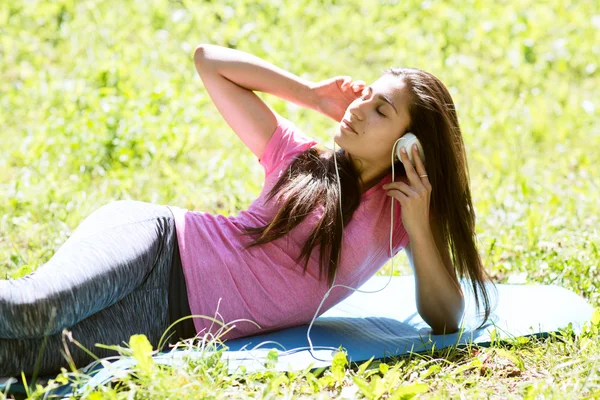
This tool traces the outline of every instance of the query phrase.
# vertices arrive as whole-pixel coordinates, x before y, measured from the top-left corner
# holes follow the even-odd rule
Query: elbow
[[[457,324],[452,324],[448,325],[444,325],[441,327],[436,326],[432,326],[432,334],[435,335],[444,335],[457,333],[459,330],[459,328]]]
[[[205,63],[208,58],[209,49],[215,45],[209,44],[199,44],[196,48],[194,52],[194,60],[195,64],[198,64]]]
[[[456,333],[459,329],[460,319],[452,318],[439,318],[423,318],[424,321],[431,327],[433,335],[444,335]]]
[[[194,63],[197,64],[201,63],[204,60],[205,56],[206,48],[207,44],[201,44],[196,47],[196,48],[194,52]]]
[[[437,335],[453,334],[458,332],[460,327],[460,323],[464,314],[465,306],[464,298],[461,296],[461,300],[458,305],[454,312],[449,313],[445,314],[445,317],[441,317],[437,316],[437,318],[433,317],[429,318],[425,321],[429,324],[432,329],[432,334]]]
[[[196,47],[194,54],[194,64],[196,69],[199,74],[203,71],[210,69],[212,71],[218,72],[216,69],[218,61],[218,54],[216,54],[214,49],[210,49],[215,45],[207,44],[201,44]]]

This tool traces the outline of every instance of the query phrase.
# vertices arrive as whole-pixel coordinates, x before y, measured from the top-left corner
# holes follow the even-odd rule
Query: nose
[[[360,104],[365,103],[359,99],[358,101],[354,101],[348,108],[347,110],[350,115],[354,118],[362,121],[364,118],[364,114],[363,112],[360,108]]]
[[[364,100],[362,96],[353,101],[348,108],[348,110],[356,119],[360,120],[364,120],[365,114],[363,110],[363,105],[370,102],[372,100],[372,96],[370,96],[371,98]]]

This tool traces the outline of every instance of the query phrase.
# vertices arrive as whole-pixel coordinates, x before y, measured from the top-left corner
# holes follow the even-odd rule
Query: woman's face
[[[384,75],[370,85],[365,87],[361,97],[352,102],[348,107],[342,121],[338,126],[334,138],[335,142],[349,154],[362,170],[368,169],[372,171],[384,170],[391,167],[391,153],[395,141],[403,135],[410,123],[410,119],[408,111],[409,93],[403,79],[390,75]],[[351,122],[352,129],[345,126],[344,120]]]

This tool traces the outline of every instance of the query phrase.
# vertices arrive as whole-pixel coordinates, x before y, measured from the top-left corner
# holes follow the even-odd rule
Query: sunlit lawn
[[[192,55],[197,43],[213,43],[250,52],[314,82],[341,74],[371,82],[389,65],[417,67],[433,73],[447,85],[456,104],[468,155],[480,253],[496,282],[556,284],[571,290],[598,307],[599,260],[600,60],[600,4],[594,1],[564,2],[421,1],[307,1],[257,2],[245,0],[208,2],[156,1],[7,1],[0,2],[0,276],[16,277],[30,272],[49,259],[89,212],[116,199],[132,199],[228,215],[244,210],[259,194],[263,178],[263,168],[218,114],[194,69]],[[216,363],[163,372],[153,365],[136,378],[124,378],[122,386],[97,389],[108,398],[141,398],[318,396],[370,398],[419,395],[423,398],[474,397],[564,398],[600,396],[598,324],[589,326],[581,337],[500,343],[489,348],[449,349],[430,355],[414,355],[386,364],[371,363],[367,369],[341,365],[318,373],[281,374],[276,372],[231,377]],[[314,112],[261,93],[276,110],[299,125],[306,133],[331,148],[334,122]],[[401,274],[412,274],[403,252],[394,261]],[[390,274],[388,265],[377,274]]]

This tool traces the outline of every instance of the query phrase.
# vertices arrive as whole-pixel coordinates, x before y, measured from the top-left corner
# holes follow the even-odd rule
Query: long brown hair
[[[481,327],[491,313],[490,300],[485,283],[493,283],[483,265],[476,246],[475,222],[476,218],[469,188],[469,172],[464,145],[453,100],[443,83],[430,73],[414,68],[391,68],[384,70],[383,75],[389,74],[404,80],[411,96],[409,104],[410,125],[406,131],[414,134],[422,144],[427,162],[427,172],[432,188],[430,205],[441,227],[458,277],[471,279],[478,313],[480,309],[480,296],[483,296],[485,312]],[[338,188],[332,151],[313,147],[296,156],[268,194],[267,198],[283,199],[281,207],[270,222],[261,227],[244,227],[244,233],[257,236],[246,248],[269,242],[285,235],[301,222],[319,204],[323,205],[324,213],[305,243],[296,263],[305,257],[304,272],[306,272],[310,255],[315,247],[320,246],[320,262],[319,277],[327,271],[328,286],[331,287],[341,252],[342,228],[340,221],[339,197],[342,196],[342,211],[344,228],[348,223],[360,202],[362,180],[349,155],[342,149],[335,152],[342,192]],[[402,162],[398,160],[393,165],[396,175],[407,176]]]

